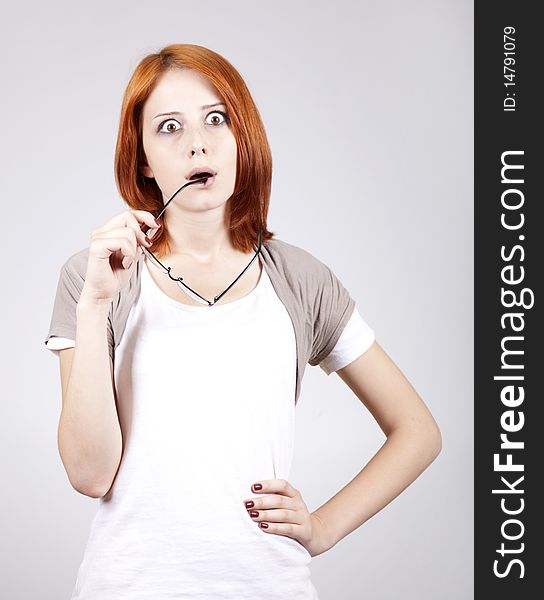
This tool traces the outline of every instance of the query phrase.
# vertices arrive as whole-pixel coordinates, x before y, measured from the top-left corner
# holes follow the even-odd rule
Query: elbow
[[[442,436],[441,431],[436,421],[432,415],[429,412],[426,419],[425,417],[420,427],[419,436],[425,446],[429,459],[429,463],[434,461],[442,451]]]
[[[438,456],[442,450],[442,434],[435,420],[431,418],[432,419],[416,423],[412,422],[403,426],[400,426],[394,430],[401,435],[406,436],[411,447],[418,447],[418,454],[427,465],[431,464]]]
[[[440,430],[434,422],[418,430],[416,436],[415,445],[419,448],[418,453],[420,459],[425,466],[425,468],[435,461],[442,449],[442,438]]]
[[[102,483],[97,483],[96,481],[88,479],[79,481],[73,481],[70,478],[70,482],[74,490],[81,494],[91,498],[97,499],[103,497],[110,489],[111,485],[105,485]]]
[[[429,463],[433,462],[438,456],[442,450],[442,435],[439,427],[435,420],[431,417],[428,423],[424,425],[420,436],[423,441],[428,453]]]
[[[82,487],[78,488],[74,488],[79,493],[88,497],[95,499],[101,498],[104,494],[99,491],[98,488],[87,488]]]
[[[102,498],[108,492],[109,488],[105,488],[104,486],[97,486],[81,485],[75,486],[74,484],[73,488],[79,493],[94,499]]]
[[[424,447],[429,458],[429,462],[433,462],[439,455],[442,449],[442,436],[441,431],[437,423],[433,417],[429,415],[418,428],[417,436]]]
[[[440,429],[435,422],[431,430],[429,436],[430,439],[429,444],[431,450],[432,460],[434,461],[442,451],[442,435]]]
[[[70,453],[65,451],[61,443],[59,443],[59,453],[62,461],[70,484],[74,490],[83,495],[93,498],[100,498],[107,494],[111,487],[116,476],[120,460],[115,460],[113,464],[114,468],[110,467],[106,469],[105,467],[98,468],[89,466],[88,461],[75,460]]]

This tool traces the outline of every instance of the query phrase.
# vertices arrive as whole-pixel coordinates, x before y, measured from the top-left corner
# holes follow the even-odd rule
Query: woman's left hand
[[[299,491],[284,479],[261,480],[252,486],[252,492],[267,495],[251,498],[244,500],[248,514],[264,532],[288,536],[299,542],[314,557],[326,551],[332,547],[325,526],[317,516],[309,512]],[[252,515],[253,510],[257,512],[257,516]],[[260,484],[260,489],[254,488]],[[247,504],[253,501],[253,505]]]

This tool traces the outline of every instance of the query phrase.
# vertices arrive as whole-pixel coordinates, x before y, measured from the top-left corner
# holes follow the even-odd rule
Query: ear
[[[154,176],[153,172],[150,167],[146,164],[143,164],[140,169],[142,174],[146,177],[150,178],[154,178]]]

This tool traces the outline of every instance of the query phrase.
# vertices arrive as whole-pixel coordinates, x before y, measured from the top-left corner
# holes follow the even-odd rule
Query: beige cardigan
[[[262,262],[278,296],[286,308],[293,323],[297,349],[297,358],[295,404],[299,398],[302,380],[306,364],[317,365],[328,355],[335,345],[354,310],[355,301],[329,267],[305,250],[276,238],[262,242],[261,249]],[[88,259],[89,248],[87,247],[68,258],[61,268],[49,330],[44,343],[54,336],[76,339],[76,307],[84,282]],[[107,333],[110,357],[115,361],[115,351],[121,340],[131,308],[139,295],[144,253],[136,263],[132,276],[112,301],[107,326]]]

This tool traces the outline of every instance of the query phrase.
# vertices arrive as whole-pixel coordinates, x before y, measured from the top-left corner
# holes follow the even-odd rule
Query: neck
[[[226,257],[230,257],[237,252],[232,245],[228,231],[223,222],[207,222],[207,223],[177,219],[175,215],[168,217],[167,224],[170,237],[170,244],[171,254],[181,259],[188,259],[202,265],[209,265],[219,261],[224,261]]]

